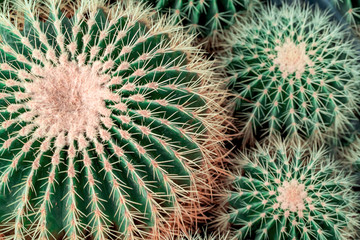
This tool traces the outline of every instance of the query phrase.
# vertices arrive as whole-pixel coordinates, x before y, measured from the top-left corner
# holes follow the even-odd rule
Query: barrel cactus
[[[329,160],[324,149],[312,149],[301,144],[291,144],[277,140],[272,143],[263,143],[263,147],[259,145],[251,151],[241,153],[237,160],[241,168],[228,180],[231,189],[220,202],[226,210],[218,219],[218,226],[230,226],[233,239],[277,239],[281,240],[310,239],[358,239],[356,229],[359,225],[359,216],[356,212],[359,206],[359,195],[351,188],[355,186],[355,178],[348,173],[342,172],[337,164]]]
[[[146,0],[158,9],[165,13],[170,13],[175,15],[177,21],[183,21],[184,25],[188,26],[193,33],[199,33],[201,37],[205,38],[210,36],[215,37],[219,34],[219,31],[232,25],[237,17],[242,14],[245,14],[254,8],[258,4],[258,0],[185,0],[181,1],[175,0]]]
[[[284,137],[293,137],[318,141],[326,137],[335,135],[346,131],[349,120],[354,118],[352,113],[356,108],[358,101],[356,95],[356,82],[359,72],[358,55],[342,27],[330,20],[330,16],[317,8],[296,1],[292,4],[285,4],[280,8],[273,6],[263,6],[250,18],[244,23],[234,25],[229,34],[224,37],[225,42],[223,48],[227,51],[219,56],[223,61],[228,79],[228,84],[235,96],[235,112],[242,126],[245,142],[250,141],[255,137],[273,135],[281,132]]]
[[[20,30],[11,23],[6,10],[0,16],[0,74],[1,98],[0,155],[0,233],[11,239],[108,239],[159,239],[162,231],[187,231],[188,224],[196,220],[200,211],[201,189],[206,190],[206,169],[210,168],[216,151],[223,127],[219,123],[222,110],[215,101],[224,97],[212,72],[212,62],[205,60],[199,50],[190,43],[195,36],[187,36],[179,25],[173,25],[164,17],[154,22],[152,10],[131,1],[120,2],[114,5],[107,5],[104,0],[80,1],[73,14],[60,12],[61,0],[32,1],[15,0],[13,6],[17,6],[17,11],[24,14],[24,29]]]

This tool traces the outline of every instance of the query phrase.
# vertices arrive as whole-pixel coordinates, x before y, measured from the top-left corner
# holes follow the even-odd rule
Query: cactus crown
[[[230,226],[234,235],[234,239],[247,239],[251,237],[257,239],[335,239],[347,239],[356,238],[356,230],[359,225],[359,218],[355,210],[359,205],[358,194],[351,189],[355,184],[355,178],[338,170],[339,166],[327,159],[325,151],[321,149],[317,150],[307,148],[299,143],[291,147],[288,142],[281,142],[277,140],[270,144],[265,144],[245,153],[241,153],[238,159],[242,170],[235,172],[229,180],[229,184],[232,189],[227,197],[221,200],[227,211],[219,217],[219,225]]]
[[[359,68],[356,62],[358,58],[351,41],[345,39],[345,33],[340,26],[330,21],[330,16],[316,8],[301,4],[297,1],[290,5],[284,4],[281,9],[274,6],[262,7],[250,18],[246,21],[235,25],[224,39],[225,43],[224,49],[232,49],[232,53],[226,53],[222,60],[226,66],[226,73],[229,78],[229,87],[236,94],[235,109],[243,128],[244,138],[248,140],[261,135],[270,135],[281,132],[285,136],[319,139],[329,135],[333,132],[339,133],[345,131],[349,119],[353,117],[352,112],[356,107],[356,100],[355,80],[359,73]]]
[[[61,0],[48,0],[43,2],[18,0],[13,2],[19,12],[24,14],[24,29],[20,30],[12,24],[6,12],[0,14],[0,32],[2,40],[0,47],[1,126],[0,195],[0,231],[13,239],[24,239],[28,237],[39,239],[61,238],[68,239],[83,239],[87,236],[97,239],[117,238],[126,239],[160,238],[160,231],[171,229],[185,231],[187,221],[196,221],[200,199],[199,189],[207,187],[206,183],[197,184],[200,174],[206,174],[204,166],[209,165],[223,127],[216,124],[222,111],[214,101],[224,98],[212,74],[212,63],[203,60],[198,49],[190,44],[194,37],[185,35],[179,26],[170,24],[167,18],[159,18],[155,24],[150,10],[129,1],[108,6],[102,0],[80,1],[71,19],[60,11]],[[47,12],[46,21],[39,21],[39,13]],[[210,127],[214,130],[210,133],[206,130]]]

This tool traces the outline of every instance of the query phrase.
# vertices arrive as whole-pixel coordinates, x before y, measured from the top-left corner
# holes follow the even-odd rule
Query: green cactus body
[[[175,15],[177,20],[183,20],[183,24],[191,29],[192,32],[199,33],[201,37],[205,37],[219,34],[219,31],[232,25],[237,16],[253,8],[254,5],[257,4],[257,0],[180,0],[146,0],[158,9],[166,13],[170,12]]]
[[[217,86],[212,80],[211,63],[203,60],[197,48],[189,46],[194,37],[185,36],[180,26],[168,24],[165,18],[158,19],[157,24],[151,19],[151,11],[138,4],[122,3],[109,7],[102,1],[85,1],[80,3],[74,16],[68,19],[60,10],[61,1],[51,0],[47,2],[49,17],[46,22],[39,21],[36,1],[19,1],[14,3],[25,16],[24,31],[18,30],[4,14],[0,15],[0,24],[2,41],[0,47],[1,126],[0,195],[0,231],[11,239],[84,239],[88,236],[94,239],[159,239],[161,230],[186,229],[186,219],[196,220],[193,212],[199,212],[199,189],[206,186],[197,186],[197,174],[206,174],[201,166],[212,153],[203,146],[216,140],[217,129],[210,138],[207,132],[212,120],[211,106],[215,106],[214,99],[209,103],[207,93],[216,98]]]
[[[224,37],[226,51],[232,48],[232,52],[220,55],[226,67],[226,73],[229,78],[229,87],[236,94],[235,105],[235,111],[242,125],[245,141],[264,135],[271,135],[281,132],[284,136],[299,137],[306,139],[322,139],[327,136],[345,131],[350,119],[354,117],[352,113],[356,108],[357,101],[355,80],[359,72],[359,66],[356,62],[357,54],[351,42],[345,39],[345,33],[340,26],[331,22],[330,16],[322,12],[317,8],[312,8],[297,1],[291,5],[284,4],[280,9],[274,6],[260,8],[252,18],[243,23],[234,25],[229,34]]]
[[[315,239],[320,240],[335,239],[358,239],[356,229],[359,225],[359,218],[356,210],[359,206],[358,194],[351,189],[355,184],[355,178],[341,171],[338,165],[330,162],[323,150],[310,150],[300,144],[295,147],[277,140],[269,145],[259,146],[251,151],[242,154],[238,157],[241,169],[229,179],[229,184],[232,189],[226,198],[221,200],[222,203],[227,202],[226,208],[227,212],[220,216],[219,225],[230,226],[233,239],[249,239],[292,240],[299,239],[306,240]]]

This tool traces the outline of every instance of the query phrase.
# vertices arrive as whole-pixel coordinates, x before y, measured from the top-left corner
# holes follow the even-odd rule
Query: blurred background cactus
[[[355,186],[355,178],[341,170],[338,165],[329,160],[324,149],[316,149],[300,144],[290,146],[289,142],[282,142],[278,139],[270,143],[265,143],[261,146],[257,145],[256,149],[249,149],[241,153],[235,161],[239,168],[228,180],[230,192],[219,201],[226,210],[218,218],[216,228],[229,226],[232,231],[232,239],[347,239],[358,239],[357,231],[359,224],[359,215],[355,212],[359,207],[359,195],[351,189]]]
[[[168,13],[172,14],[176,17],[176,21],[182,21],[183,25],[187,26],[192,33],[200,34],[201,39],[202,38],[210,37],[210,39],[215,40],[223,30],[231,26],[240,15],[247,15],[249,11],[253,10],[260,2],[257,0],[186,0],[182,1],[174,0],[146,0],[146,2],[150,2],[154,7],[164,13]]]
[[[221,102],[226,96],[212,71],[212,62],[205,60],[197,47],[190,46],[194,36],[187,36],[178,25],[174,25],[165,18],[152,19],[152,10],[132,1],[122,2],[109,6],[101,0],[75,2],[72,14],[60,12],[62,0],[26,1],[18,0],[13,2],[19,14],[24,13],[24,26],[22,31],[13,25],[6,9],[0,16],[0,32],[2,40],[0,47],[1,124],[0,197],[0,232],[12,239],[84,239],[88,236],[92,239],[160,239],[162,231],[176,233],[186,232],[202,212],[200,191],[208,189],[207,172],[214,160],[219,161],[218,153],[224,130],[221,120],[224,111],[217,102]],[[39,14],[47,14],[43,21]]]
[[[244,23],[238,23],[222,38],[226,42],[223,46],[224,52],[220,53],[224,65],[229,87],[235,95],[235,111],[241,125],[240,129],[246,142],[276,133],[280,133],[285,137],[293,137],[318,141],[330,136],[335,136],[348,130],[349,121],[355,118],[352,111],[356,110],[357,96],[356,80],[359,74],[358,55],[342,27],[330,20],[330,15],[317,8],[296,1],[290,5],[284,4],[280,9],[272,5],[262,7],[250,18]]]
[[[330,3],[333,7],[339,11],[345,21],[352,26],[358,31],[359,26],[360,22],[360,2],[357,0],[330,0]]]

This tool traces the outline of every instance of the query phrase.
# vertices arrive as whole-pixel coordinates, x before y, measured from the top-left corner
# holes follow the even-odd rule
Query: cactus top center
[[[300,184],[297,180],[294,179],[289,182],[288,181],[284,181],[282,185],[278,189],[278,194],[277,200],[283,210],[288,210],[292,212],[302,212],[305,208],[304,200],[307,198],[307,193],[305,189],[305,185],[304,184]]]
[[[286,39],[286,41],[282,45],[274,47],[277,52],[277,56],[274,60],[274,64],[279,65],[279,70],[283,73],[283,77],[286,78],[290,74],[296,73],[296,78],[299,79],[306,69],[306,65],[312,65],[312,62],[307,54],[306,50],[306,46],[305,42],[303,42],[296,44],[292,41],[290,39]]]
[[[30,115],[33,119],[30,120],[38,126],[40,135],[53,137],[61,134],[67,134],[69,142],[76,139],[81,134],[85,134],[90,138],[95,137],[100,126],[100,118],[110,116],[111,112],[106,106],[104,99],[112,94],[109,89],[105,86],[105,82],[109,80],[110,76],[100,73],[101,64],[97,64],[81,66],[74,62],[65,62],[56,66],[48,65],[44,67],[36,67],[32,69],[32,73],[27,78],[33,80],[25,86],[26,92],[30,95],[30,99],[26,104]]]

